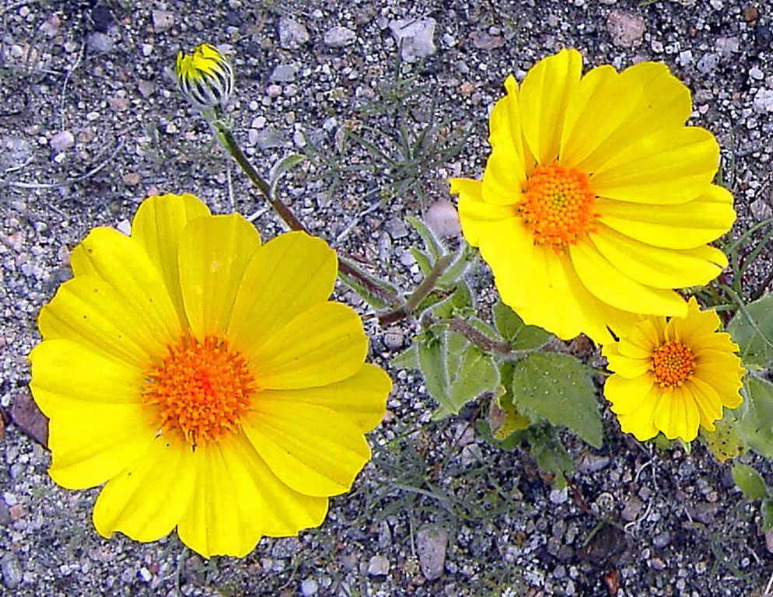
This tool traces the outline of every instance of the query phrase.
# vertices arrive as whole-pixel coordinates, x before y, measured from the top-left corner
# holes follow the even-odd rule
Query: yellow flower
[[[688,311],[685,302],[673,289],[704,284],[718,275],[728,262],[720,250],[705,245],[727,232],[735,218],[730,192],[711,183],[718,167],[719,148],[710,131],[684,125],[691,112],[690,92],[661,64],[642,62],[620,73],[607,64],[582,75],[582,58],[577,50],[565,50],[538,63],[528,73],[520,87],[512,76],[505,81],[507,95],[496,103],[490,118],[491,152],[482,180],[451,179],[451,192],[459,194],[460,219],[464,235],[492,268],[502,299],[528,323],[538,325],[567,340],[583,332],[600,343],[613,340],[606,326],[616,329],[633,321],[636,314],[682,316]]]
[[[745,372],[735,351],[739,350],[729,334],[716,332],[721,322],[714,310],[701,311],[695,299],[690,298],[686,316],[673,318],[651,317],[643,318],[628,328],[618,341],[604,346],[603,353],[613,374],[605,381],[604,392],[620,422],[622,430],[634,434],[640,441],[651,438],[661,431],[670,439],[695,440],[699,426],[714,432],[714,422],[723,417],[723,407],[735,408],[741,405],[742,398],[739,392]]]
[[[232,92],[234,75],[231,64],[214,46],[207,44],[201,44],[195,48],[190,55],[180,51],[177,56],[175,66],[175,71],[180,89],[189,100],[200,109],[210,108],[216,106],[225,107]]]
[[[379,367],[363,363],[369,345],[359,318],[349,306],[327,301],[336,281],[337,257],[324,241],[299,232],[286,233],[262,245],[257,231],[240,215],[215,216],[193,195],[166,195],[145,200],[134,218],[131,238],[109,228],[95,228],[72,253],[73,279],[64,283],[40,315],[39,326],[44,340],[31,352],[33,396],[50,421],[51,476],[59,485],[74,489],[104,485],[92,513],[97,531],[107,537],[117,530],[139,541],[155,541],[177,527],[181,541],[205,557],[217,554],[243,556],[252,550],[261,536],[288,536],[323,522],[330,497],[347,491],[371,454],[364,435],[381,421],[392,382]]]

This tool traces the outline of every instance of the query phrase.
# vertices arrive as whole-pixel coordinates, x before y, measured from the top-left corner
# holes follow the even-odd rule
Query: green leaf
[[[745,365],[751,365],[766,369],[773,361],[773,293],[766,295],[762,298],[747,305],[742,305],[727,327],[734,340],[740,347],[740,355]]]
[[[499,385],[499,373],[491,356],[481,351],[475,346],[469,343],[465,337],[455,332],[445,332],[438,334],[428,334],[426,339],[418,344],[418,361],[425,380],[427,391],[445,410],[438,410],[438,416],[458,413],[465,404],[487,391],[491,391]]]
[[[339,278],[369,304],[373,308],[379,310],[393,307],[394,305],[386,301],[379,295],[375,293],[357,278],[353,276],[346,274],[339,270]],[[345,263],[351,268],[359,273],[362,277],[366,279],[375,287],[379,289],[386,295],[398,298],[402,295],[397,288],[385,281],[375,277],[357,265],[351,259],[347,259],[339,255],[339,262]]]
[[[517,350],[530,350],[539,348],[547,342],[551,336],[548,332],[539,327],[535,326],[526,325],[520,317],[508,306],[498,300],[493,307],[492,310],[495,327],[505,340],[511,343],[512,347]]]
[[[427,253],[417,248],[412,246],[409,250],[412,256],[419,266],[421,271],[423,275],[427,276],[433,267],[429,256]]]
[[[410,347],[394,357],[391,361],[392,366],[398,369],[419,369],[418,345],[413,343]]]
[[[701,428],[701,438],[715,458],[721,463],[725,462],[741,455],[748,451],[748,447],[739,435],[738,424],[733,411],[726,409],[723,418],[715,422],[715,430],[711,431]]]
[[[747,375],[744,380],[744,384],[741,390],[744,400],[742,404],[736,411],[739,436],[754,450],[767,458],[773,458],[773,384],[766,380],[753,375]]]
[[[307,158],[301,154],[290,154],[277,162],[273,167],[271,172],[270,187],[272,197],[276,197],[276,189],[282,176]]]
[[[573,430],[582,438],[594,447],[600,447],[603,440],[603,434],[596,392],[588,374],[589,369],[577,359],[568,355],[553,353],[532,353],[515,364],[512,389],[515,406],[531,418],[540,417],[544,418],[554,425],[563,425]]]
[[[413,216],[406,217],[406,222],[414,228],[422,239],[431,256],[436,260],[445,252],[440,242],[436,236],[422,220]]]
[[[574,463],[553,427],[531,427],[527,432],[531,453],[540,469],[554,475],[556,486],[561,489],[566,486],[566,475],[575,471]]]
[[[761,504],[761,512],[763,517],[762,528],[762,532],[766,533],[773,530],[773,499],[769,498],[764,498]]]
[[[463,275],[477,256],[477,252],[472,249],[469,244],[464,241],[457,254],[456,258],[441,276],[437,279],[437,286],[444,288],[448,288],[453,287],[456,283]]]
[[[445,299],[436,304],[433,308],[433,313],[437,318],[446,319],[456,316],[459,312],[474,308],[474,298],[467,284],[463,281],[459,281],[458,285],[454,291]],[[421,306],[417,311],[421,313]]]
[[[737,462],[732,469],[732,476],[735,483],[741,490],[746,498],[751,500],[764,498],[767,494],[767,487],[762,477],[756,469],[751,466]]]

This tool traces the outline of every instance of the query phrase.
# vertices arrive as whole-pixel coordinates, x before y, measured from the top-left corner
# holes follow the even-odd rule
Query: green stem
[[[270,185],[258,172],[241,149],[232,132],[216,115],[210,121],[216,132],[218,140],[269,203],[274,210],[291,230],[310,232],[287,205],[273,194]],[[390,305],[401,305],[400,298],[372,280],[357,269],[349,265],[346,255],[341,255],[338,266],[339,273],[355,279],[372,294],[380,298]]]
[[[496,353],[504,355],[512,356],[517,353],[527,353],[532,351],[514,351],[509,343],[497,341],[486,335],[473,326],[466,320],[460,318],[438,319],[427,313],[422,319],[421,323],[425,328],[435,324],[447,324],[450,330],[461,334],[467,338],[470,342],[488,353]]]
[[[379,323],[383,326],[391,324],[411,316],[413,312],[419,305],[433,290],[437,281],[450,265],[453,258],[453,254],[446,254],[438,258],[431,270],[420,284],[414,290],[403,305],[397,308],[382,314],[378,316]]]

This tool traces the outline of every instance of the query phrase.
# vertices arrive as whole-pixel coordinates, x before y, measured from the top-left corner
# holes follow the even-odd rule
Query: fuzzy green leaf
[[[423,275],[427,276],[432,269],[432,263],[429,255],[425,252],[417,248],[412,246],[409,250],[412,256],[418,265]]]
[[[478,254],[467,243],[463,243],[457,254],[455,259],[442,275],[438,278],[437,283],[438,287],[446,288],[453,287],[468,269]]]
[[[512,388],[515,406],[532,419],[539,417],[546,419],[554,425],[562,425],[571,429],[595,448],[602,446],[603,434],[596,393],[589,377],[587,367],[574,357],[568,355],[555,353],[533,353],[516,363]]]
[[[439,414],[457,414],[465,404],[485,392],[495,389],[499,383],[499,374],[492,357],[482,352],[476,347],[470,344],[464,336],[453,332],[447,332],[429,337],[418,344],[418,361],[425,380],[427,391],[441,406]]]
[[[436,236],[422,220],[413,216],[406,217],[406,222],[414,228],[422,239],[431,256],[436,260],[445,252],[442,245]]]
[[[732,469],[732,476],[735,483],[741,490],[746,498],[751,500],[764,498],[767,494],[767,487],[760,473],[754,467],[741,463],[736,463]]]
[[[536,349],[542,346],[550,339],[551,335],[542,328],[535,326],[526,325],[520,317],[508,306],[498,300],[492,309],[493,317],[496,328],[501,335],[506,341],[510,342],[513,348],[517,350],[525,350]]]
[[[527,432],[531,454],[534,458],[539,468],[543,471],[553,474],[556,486],[560,489],[566,486],[566,474],[574,472],[574,463],[555,430],[549,427],[531,427]]]
[[[394,357],[391,361],[392,366],[398,369],[419,369],[418,345],[413,343],[410,347]]]
[[[745,365],[751,365],[766,369],[773,361],[773,292],[756,301],[742,307],[729,323],[727,329],[731,334],[734,341],[740,345],[740,355]]]
[[[761,506],[761,512],[763,517],[762,526],[762,532],[766,533],[773,530],[773,499],[767,498],[763,500]]]
[[[467,284],[460,280],[455,290],[445,299],[436,304],[433,308],[433,313],[437,318],[446,319],[456,316],[459,311],[463,311],[474,307],[474,298]],[[417,311],[421,313],[421,305]]]
[[[738,422],[738,431],[741,438],[755,451],[768,458],[773,458],[773,383],[753,375],[747,375],[741,391],[744,398],[743,404],[735,411]]]
[[[272,196],[276,197],[276,189],[282,176],[307,158],[301,154],[290,154],[277,162],[272,168],[270,182],[270,188]]]

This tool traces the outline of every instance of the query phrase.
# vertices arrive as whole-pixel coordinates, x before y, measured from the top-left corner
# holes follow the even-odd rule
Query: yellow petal
[[[180,240],[178,253],[180,279],[185,310],[191,330],[195,336],[201,338],[208,335],[225,335],[228,329],[234,302],[247,266],[260,245],[260,238],[255,227],[237,213],[226,216],[215,216],[193,220],[185,229]]]
[[[451,193],[459,193],[459,209],[460,221],[465,238],[473,246],[480,246],[481,240],[486,237],[503,242],[518,242],[519,239],[510,239],[509,232],[505,229],[498,232],[496,237],[491,237],[492,225],[503,224],[505,228],[512,226],[522,231],[520,238],[524,236],[525,230],[515,214],[512,206],[496,205],[484,202],[481,195],[483,185],[478,181],[467,179],[451,179]]]
[[[136,368],[145,369],[154,357],[164,354],[168,343],[178,340],[180,334],[172,331],[178,325],[177,315],[172,316],[166,327],[156,327],[151,320],[160,318],[157,312],[154,317],[145,317],[164,299],[137,288],[137,293],[148,301],[147,309],[140,311],[135,310],[125,296],[100,278],[92,275],[81,275],[62,284],[51,302],[42,308],[38,322],[41,333],[45,339],[68,339],[83,345],[91,350],[120,360]]]
[[[611,371],[620,376],[627,379],[632,379],[640,377],[646,374],[651,369],[651,361],[646,353],[643,358],[631,358],[620,353],[618,349],[619,343],[610,344],[604,345],[602,351],[608,362],[607,368]]]
[[[717,249],[705,246],[681,251],[660,248],[641,243],[600,224],[597,232],[589,234],[589,238],[599,253],[617,270],[625,272],[635,281],[654,288],[667,289],[704,285],[720,274],[727,263],[725,255]]]
[[[597,195],[608,199],[657,205],[668,205],[688,202],[706,192],[717,170],[719,162],[719,147],[714,137],[709,131],[696,127],[683,127],[677,130],[665,129],[639,139],[610,158],[591,176],[591,185]]]
[[[216,442],[199,446],[191,458],[196,468],[196,481],[189,505],[178,526],[179,538],[193,550],[207,558],[216,555],[245,556],[254,548],[261,535],[282,536],[295,535],[299,530],[320,525],[327,511],[327,500],[300,495],[279,481],[257,454],[243,434],[234,434]]]
[[[582,78],[567,106],[566,118],[561,139],[560,163],[568,167],[577,167],[587,172],[594,172],[600,165],[598,160],[588,159],[617,131],[635,114],[636,105],[643,90],[639,86],[622,84],[622,78],[611,65],[605,65],[592,70]]]
[[[163,338],[178,338],[181,332],[179,318],[157,266],[137,241],[113,229],[101,227],[92,230],[78,248],[75,263],[79,273],[76,277],[98,277],[114,291],[127,310],[131,310],[136,318],[142,318],[148,328],[157,330],[156,333]],[[107,301],[108,297],[94,297],[94,301]]]
[[[655,424],[664,434],[669,439],[680,438],[687,442],[692,441],[696,438],[700,422],[700,415],[696,404],[689,389],[685,386],[673,388],[663,393],[661,400],[655,412]]]
[[[494,204],[512,204],[520,201],[522,188],[526,180],[526,173],[533,160],[524,146],[521,125],[521,118],[517,83],[513,77],[509,76],[504,83],[508,94],[494,105],[490,118],[490,135],[489,140],[492,146],[492,152],[488,160],[483,179],[483,193],[487,202]]]
[[[78,403],[74,400],[68,400],[69,409],[58,409],[49,422],[49,447],[52,453],[52,462],[49,473],[56,483],[71,489],[87,488],[103,483],[114,476],[148,448],[155,435],[147,414],[139,405],[128,403],[102,403],[86,402]],[[116,387],[115,392],[122,391]]]
[[[228,332],[229,337],[236,346],[245,346],[254,344],[262,339],[267,339],[294,317],[314,305],[326,301],[332,292],[337,274],[337,258],[335,252],[324,241],[301,232],[290,232],[276,237],[258,249],[248,266],[235,300]]]
[[[595,145],[591,153],[574,165],[586,172],[594,172],[619,152],[638,140],[662,129],[673,130],[682,127],[690,115],[692,108],[689,89],[671,74],[665,64],[642,62],[623,71],[612,85],[605,86],[601,94],[605,101],[608,112],[597,110],[598,117],[583,119],[583,124],[596,125],[606,129],[607,120],[615,124],[608,136]],[[621,105],[617,107],[613,106],[615,98],[619,98]],[[591,128],[587,133],[598,138]],[[585,78],[594,74],[597,69],[593,69]],[[614,78],[605,73],[606,79],[610,81]],[[629,102],[627,112],[624,107],[625,102]],[[588,107],[595,110],[595,104]]]
[[[625,414],[618,414],[617,416],[621,426],[622,431],[633,434],[639,441],[644,441],[653,437],[658,434],[658,429],[655,425],[655,414],[661,401],[662,395],[661,391],[654,385],[645,396],[641,397],[636,408]]]
[[[257,340],[253,346],[245,348],[245,352],[254,364],[257,383],[262,389],[297,389],[322,386],[343,380],[355,374],[361,368],[367,352],[368,342],[359,317],[353,309],[340,303],[317,303],[294,318],[266,341]]]
[[[185,323],[184,308],[180,284],[178,254],[179,243],[183,231],[189,222],[195,219],[212,215],[208,207],[194,195],[188,194],[177,195],[169,194],[151,197],[144,200],[138,209],[132,223],[132,237],[143,247],[150,258],[159,268],[170,295],[177,310]]]
[[[652,399],[652,392],[657,391],[654,381],[654,377],[649,373],[629,380],[619,375],[613,375],[607,378],[604,385],[604,397],[612,403],[611,410],[618,415],[628,415],[640,409],[643,403]]]
[[[527,145],[539,164],[549,164],[557,159],[566,109],[575,88],[580,81],[582,66],[582,57],[577,50],[563,50],[557,54],[544,59],[529,70],[521,86],[519,95],[522,118],[522,126]]]
[[[57,416],[60,411],[70,409],[69,401],[107,403],[125,403],[138,404],[141,399],[142,386],[145,380],[141,370],[70,340],[61,339],[47,340],[37,345],[29,354],[32,370],[32,380],[30,384],[35,400],[42,410],[49,418]]]
[[[711,184],[706,190],[692,201],[674,205],[654,205],[646,203],[633,203],[599,198],[595,206],[600,216],[599,221],[625,235],[645,243],[660,247],[675,249],[691,249],[715,240],[727,232],[732,226],[736,216],[733,206],[733,197],[726,189]]]
[[[578,276],[586,288],[601,301],[619,309],[643,314],[683,316],[687,313],[687,304],[676,292],[649,287],[639,283],[612,265],[589,244],[581,242],[570,247],[571,259]]]
[[[686,384],[689,389],[697,407],[700,415],[700,422],[701,426],[709,430],[714,430],[714,422],[722,418],[723,414],[723,406],[717,391],[697,375],[694,375]]]
[[[115,532],[121,532],[133,539],[144,542],[157,540],[172,531],[182,517],[187,508],[193,492],[196,471],[192,461],[193,453],[188,443],[165,435],[156,437],[148,449],[108,482],[102,490],[95,504],[93,515],[95,527],[101,535],[108,538]]]
[[[273,399],[261,394],[256,401],[254,412],[244,426],[244,431],[254,447],[275,475],[294,490],[306,495],[324,497],[344,493],[350,489],[355,477],[370,458],[370,449],[360,428],[348,419],[324,407],[307,405],[300,408],[295,404],[280,399]]]
[[[267,399],[295,404],[298,409],[302,410],[308,405],[320,406],[347,417],[357,424],[362,432],[370,431],[380,423],[385,413],[385,403],[392,387],[391,379],[384,371],[375,365],[364,364],[356,374],[344,380],[325,386],[295,390],[268,390],[260,393],[260,400]]]

